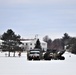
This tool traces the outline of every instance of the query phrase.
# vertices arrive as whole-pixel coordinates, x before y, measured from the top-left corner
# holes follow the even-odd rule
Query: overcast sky
[[[41,37],[45,37],[43,36],[47,35],[51,38],[53,39],[55,38],[62,37],[65,32],[72,36],[76,36],[76,0],[0,0],[0,34],[2,34],[8,30],[6,29],[11,29],[15,32],[17,33],[15,34],[20,34],[22,37],[27,38],[25,37],[29,37],[31,38],[35,36],[35,34],[38,34],[40,38]]]

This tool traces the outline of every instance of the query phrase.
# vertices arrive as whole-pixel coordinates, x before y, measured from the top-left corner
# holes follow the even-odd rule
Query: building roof
[[[32,41],[21,41],[21,42],[25,43],[29,42],[28,43]]]
[[[36,42],[37,39],[35,38],[33,39],[21,39],[21,42],[26,43]],[[41,43],[47,43],[43,41],[44,40],[39,39]]]

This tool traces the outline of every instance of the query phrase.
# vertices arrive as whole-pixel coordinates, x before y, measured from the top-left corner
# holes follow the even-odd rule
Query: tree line
[[[47,36],[44,37],[43,40],[44,41],[47,43],[47,49],[54,50],[64,50],[66,46],[66,50],[72,53],[76,54],[76,37],[72,37],[70,36],[66,33],[65,32],[62,38],[58,38],[53,40],[50,40],[52,39]],[[15,52],[23,52],[23,50],[21,46],[19,45],[23,44],[20,39],[22,37],[19,35],[15,34],[15,33],[12,29],[8,29],[7,31],[2,34],[1,39],[3,40],[2,45],[2,51],[5,51],[3,52],[8,51],[9,52],[8,56],[10,56],[10,52],[14,52],[14,55],[12,56],[15,56]],[[35,48],[40,48],[41,50],[40,40],[38,39],[36,43]]]
[[[50,49],[60,50],[64,50],[66,47],[66,50],[72,53],[76,54],[76,37],[72,37],[68,35],[70,34],[67,33],[64,33],[63,37],[62,38],[58,38],[53,40],[50,40],[52,39],[47,36],[46,35],[43,39],[47,44],[47,48]]]

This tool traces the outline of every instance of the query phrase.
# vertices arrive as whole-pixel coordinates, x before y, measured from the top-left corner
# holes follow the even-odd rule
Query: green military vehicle
[[[61,51],[53,50],[47,50],[44,55],[44,60],[52,60],[50,59],[59,60],[64,60],[65,58],[66,57],[62,56],[65,52],[65,50],[59,50]]]
[[[41,58],[41,50],[39,49],[32,49],[28,51],[27,52],[27,60],[40,60]]]

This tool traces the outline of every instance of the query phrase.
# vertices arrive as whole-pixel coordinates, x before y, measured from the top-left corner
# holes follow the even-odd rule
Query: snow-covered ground
[[[65,56],[65,60],[55,60],[47,61],[43,60],[37,61],[27,61],[27,58],[26,53],[22,53],[22,56],[20,57],[17,56],[17,52],[16,55],[16,57],[5,57],[5,53],[0,53],[0,75],[76,75],[76,55],[71,54],[66,52],[63,56]]]

